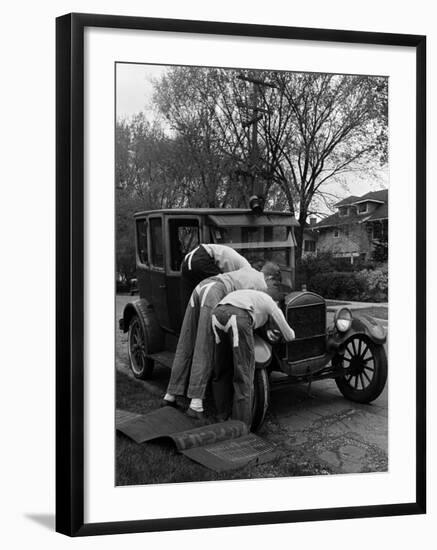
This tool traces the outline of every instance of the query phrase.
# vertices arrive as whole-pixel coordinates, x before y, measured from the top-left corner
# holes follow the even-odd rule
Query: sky
[[[150,109],[153,90],[153,86],[152,81],[161,77],[166,69],[166,65],[133,64],[121,63],[117,63],[116,72],[116,113],[117,119],[129,118],[142,111],[147,111]],[[358,177],[352,174],[348,179],[348,188],[347,190],[337,183],[333,182],[326,189],[342,198],[352,195],[360,196],[370,191],[388,187],[389,177],[388,168],[377,172],[377,178],[363,177]]]
[[[150,104],[153,91],[152,79],[156,79],[160,77],[165,70],[165,66],[159,65],[131,64],[121,63],[117,63],[116,70],[116,108],[117,118],[129,118],[135,114],[145,110]]]

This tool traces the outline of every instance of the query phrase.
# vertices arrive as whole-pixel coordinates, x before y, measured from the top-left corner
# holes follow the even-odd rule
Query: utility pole
[[[258,122],[262,119],[262,115],[258,115],[258,111],[259,89],[258,84],[253,83],[252,95],[251,99],[252,101],[252,107],[249,107],[253,110],[254,116],[251,121],[252,131],[251,149],[249,167],[253,175],[254,179],[254,186],[256,186],[255,182],[258,180],[259,162],[260,158],[259,154],[258,139]],[[253,190],[253,194],[258,194],[254,188]]]
[[[249,155],[248,169],[245,175],[251,179],[252,183],[252,196],[261,198],[264,202],[264,195],[265,191],[261,175],[261,171],[258,138],[258,123],[263,117],[265,113],[270,114],[269,110],[261,107],[259,104],[261,86],[276,87],[276,86],[268,82],[248,76],[238,75],[238,79],[248,82],[252,84],[250,103],[237,102],[237,106],[242,107],[253,113],[251,117],[249,117],[247,121],[243,122],[243,127],[251,126],[250,154]]]

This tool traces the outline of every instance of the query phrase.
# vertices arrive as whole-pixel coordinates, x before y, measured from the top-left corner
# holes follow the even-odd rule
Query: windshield
[[[248,260],[255,269],[260,269],[266,261],[271,261],[276,263],[282,267],[290,267],[291,253],[293,242],[289,226],[267,226],[249,227],[229,226],[227,227],[211,227],[213,242],[220,244],[229,244]]]
[[[258,270],[268,261],[274,262],[283,267],[288,267],[290,264],[290,248],[262,248],[250,249],[241,248],[243,249],[235,248],[239,253],[246,258],[253,267]]]
[[[275,242],[279,241],[286,242],[288,239],[290,227],[286,226],[268,226],[246,227],[231,226],[227,227],[212,227],[214,242],[221,243],[254,243]]]

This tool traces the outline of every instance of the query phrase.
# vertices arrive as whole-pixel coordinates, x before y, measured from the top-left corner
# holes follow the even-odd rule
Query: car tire
[[[134,314],[130,320],[128,334],[128,350],[130,366],[132,372],[136,378],[144,380],[148,379],[152,376],[154,365],[154,361],[147,357],[148,351],[148,344],[145,330],[140,318],[137,314]]]
[[[254,387],[252,409],[252,416],[251,431],[257,431],[262,425],[264,421],[269,404],[270,398],[270,388],[268,372],[266,368],[259,368],[255,370],[254,377]]]
[[[339,356],[333,361],[336,368],[344,369],[344,375],[336,378],[336,383],[341,393],[349,400],[360,403],[369,403],[378,398],[384,389],[387,378],[387,358],[384,347],[380,344],[376,344],[365,335],[353,335],[345,344],[343,356]]]

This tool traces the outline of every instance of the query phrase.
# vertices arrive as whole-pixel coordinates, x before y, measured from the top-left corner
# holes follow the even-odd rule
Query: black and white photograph
[[[116,396],[115,482],[116,486],[389,472],[388,424],[389,244],[389,78],[385,75],[320,73],[195,66],[159,65],[118,61],[115,65],[115,358]]]
[[[437,370],[432,363],[437,301],[437,255],[433,253],[433,211],[437,201],[437,185],[425,185],[437,179],[437,164],[427,161],[427,151],[437,150],[437,126],[432,118],[436,79],[437,29],[429,1],[419,0],[407,10],[393,0],[353,5],[345,0],[218,2],[60,0],[54,4],[25,1],[6,4],[2,34],[2,260],[2,526],[0,538],[4,549],[84,550],[155,549],[164,550],[269,550],[274,547],[312,550],[429,549],[437,534],[437,477],[428,471],[437,458],[437,434],[428,419],[437,417]]]

